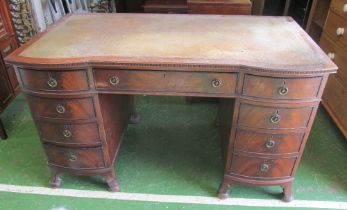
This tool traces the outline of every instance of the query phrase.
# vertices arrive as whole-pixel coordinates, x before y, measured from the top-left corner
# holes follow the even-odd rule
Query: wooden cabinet
[[[250,15],[251,11],[252,5],[250,0],[189,0],[187,1],[188,5],[188,13],[191,14],[210,14],[239,15]]]
[[[251,11],[252,5],[250,0],[146,0],[143,6],[145,13],[177,13],[200,14],[214,14],[235,15],[250,15]]]
[[[309,17],[307,22],[306,29],[307,33],[318,43],[322,34],[323,29],[329,8],[330,2],[332,0],[313,0],[311,6]]]
[[[347,138],[347,116],[346,112],[347,102],[347,64],[346,60],[347,54],[347,0],[332,0],[326,22],[325,22],[322,36],[320,40],[320,46],[337,65],[339,69],[337,75],[331,75],[327,83],[327,86],[323,95],[323,104],[335,122],[346,138]]]
[[[6,0],[0,2],[0,113],[4,111],[4,110],[8,105],[16,96],[19,92],[19,85],[16,77],[15,72],[13,67],[5,64],[3,58],[9,54],[17,48],[17,44],[12,25],[9,12],[9,8]],[[0,136],[2,139],[6,139],[7,135],[0,118]]]
[[[146,0],[143,6],[145,14],[146,13],[175,13],[177,14],[184,13],[182,14],[187,13],[187,0]]]

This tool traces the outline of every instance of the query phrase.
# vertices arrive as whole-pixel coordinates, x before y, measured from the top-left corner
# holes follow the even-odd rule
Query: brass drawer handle
[[[48,86],[52,88],[53,88],[57,87],[58,83],[56,79],[55,81],[55,79],[50,77],[48,81],[47,82]]]
[[[109,79],[109,83],[112,85],[116,85],[120,82],[119,77],[115,76],[111,76]]]
[[[73,162],[77,161],[77,156],[71,154],[69,160],[69,161]]]
[[[269,149],[270,149],[274,148],[275,144],[275,141],[273,140],[269,140],[265,143],[265,147]]]
[[[212,87],[216,87],[215,88],[220,86],[222,83],[222,81],[218,79],[213,79],[211,83]]]
[[[344,4],[343,8],[343,12],[346,13],[347,13],[347,4]]]
[[[283,96],[288,94],[289,90],[289,88],[285,86],[280,86],[282,87],[278,88],[278,94],[282,95]]]
[[[343,35],[345,30],[343,29],[345,28],[339,27],[336,29],[336,32],[337,36],[342,36]]]
[[[276,114],[271,116],[270,118],[270,122],[274,124],[276,124],[280,122],[281,118],[281,116],[280,115],[276,113]]]
[[[64,137],[68,138],[72,136],[72,132],[70,130],[64,129],[62,133]]]
[[[66,110],[65,107],[59,104],[56,106],[56,111],[61,114],[65,113]]]
[[[270,165],[265,163],[264,163],[260,165],[260,171],[263,172],[268,172],[270,168]]]

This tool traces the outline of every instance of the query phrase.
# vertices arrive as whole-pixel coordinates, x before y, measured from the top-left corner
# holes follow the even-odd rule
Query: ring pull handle
[[[288,94],[289,90],[288,86],[287,86],[285,81],[283,81],[283,83],[281,87],[279,87],[277,91],[279,95],[283,96]]]
[[[276,124],[280,122],[281,118],[282,117],[278,114],[278,110],[276,113],[277,114],[272,115],[270,118],[270,122],[274,124]]]
[[[278,88],[278,93],[283,96],[288,94],[289,90],[288,87],[284,86],[280,86],[282,87]]]
[[[114,86],[115,85],[117,85],[120,81],[119,77],[114,75],[114,76],[109,77],[109,83]]]
[[[264,163],[260,165],[260,171],[263,172],[268,172],[270,168],[270,165],[266,163]]]
[[[211,82],[212,87],[216,88],[220,86],[222,83],[223,82],[219,79],[213,79]]]
[[[71,153],[69,160],[70,162],[74,162],[77,161],[77,156],[72,154]]]
[[[267,140],[269,141],[265,142],[265,146],[267,149],[271,149],[275,147],[275,141],[273,140]]]
[[[57,87],[58,83],[56,79],[53,78],[51,74],[49,74],[49,79],[47,81],[48,86],[52,88],[53,88]]]
[[[336,30],[336,35],[338,36],[342,36],[344,34],[345,30],[343,27],[338,27]]]
[[[72,136],[72,132],[70,130],[66,129],[65,128],[62,132],[63,136],[66,138],[68,138]]]
[[[56,106],[56,111],[60,114],[66,113],[64,112],[66,111],[65,107],[59,104]]]

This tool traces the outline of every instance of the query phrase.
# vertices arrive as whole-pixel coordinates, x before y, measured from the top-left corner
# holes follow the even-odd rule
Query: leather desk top
[[[291,17],[239,16],[207,15],[124,14],[83,14],[67,16],[33,39],[6,58],[7,62],[19,65],[32,64],[43,65],[52,64],[56,65],[63,64],[86,65],[105,62],[112,63],[170,64],[181,64],[218,65],[233,67],[241,67],[298,73],[314,71],[316,73],[333,73],[337,68],[330,59],[324,53],[295,22]]]

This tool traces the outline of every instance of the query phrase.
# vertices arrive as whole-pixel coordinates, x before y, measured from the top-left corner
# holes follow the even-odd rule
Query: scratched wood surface
[[[336,69],[334,65],[322,51],[294,21],[288,17],[231,16],[213,15],[187,15],[137,14],[90,14],[86,15],[73,15],[68,17],[56,24],[8,57],[7,61],[11,62],[44,63],[102,62],[107,61],[117,62],[174,63],[186,63],[213,64],[237,66],[245,66],[279,70],[283,69],[288,71],[309,70],[331,70]]]

